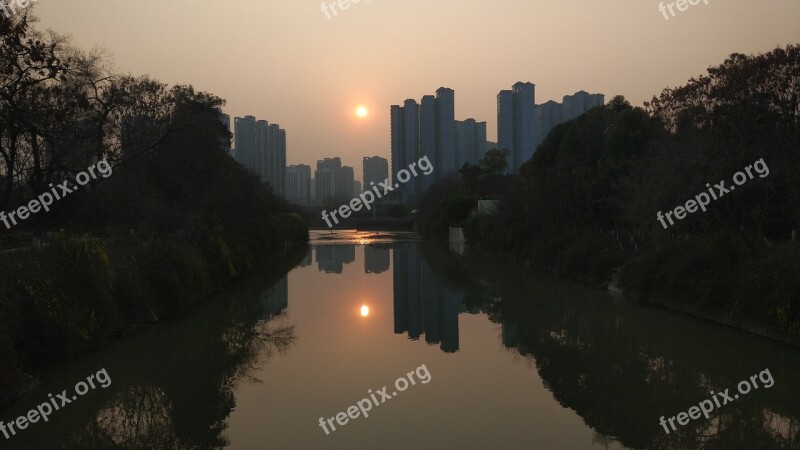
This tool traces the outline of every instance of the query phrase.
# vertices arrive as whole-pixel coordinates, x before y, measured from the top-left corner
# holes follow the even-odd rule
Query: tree
[[[66,39],[53,33],[44,35],[31,29],[29,24],[34,21],[28,8],[19,15],[8,19],[0,13],[0,147],[2,184],[0,188],[0,208],[5,208],[12,198],[16,184],[31,165],[40,170],[42,159],[36,125],[42,117],[42,112],[36,107],[42,100],[42,93],[54,84],[64,80],[68,68],[59,58],[59,54],[66,43]],[[40,181],[41,172],[34,172],[34,182]]]
[[[492,149],[487,151],[483,158],[479,162],[479,166],[474,166],[466,162],[461,169],[462,181],[469,192],[475,196],[479,197],[488,196],[496,196],[500,191],[502,182],[507,164],[506,158],[511,153],[507,150]]]

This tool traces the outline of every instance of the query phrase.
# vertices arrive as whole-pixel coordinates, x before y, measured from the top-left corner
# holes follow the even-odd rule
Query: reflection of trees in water
[[[86,422],[84,427],[70,436],[70,441],[64,448],[110,449],[188,449],[192,446],[182,444],[172,431],[173,425],[171,418],[173,411],[171,403],[164,391],[151,385],[134,385],[116,393],[108,404]]]
[[[283,354],[291,348],[296,338],[294,325],[276,324],[282,316],[275,319],[260,321],[256,324],[236,323],[224,331],[221,342],[230,363],[217,378],[199,384],[205,388],[192,392],[179,392],[172,395],[158,387],[139,385],[128,388],[114,397],[110,406],[103,408],[91,423],[87,443],[92,443],[88,448],[96,448],[98,442],[114,443],[107,448],[146,449],[162,448],[169,449],[222,447],[229,443],[223,436],[228,415],[235,405],[234,388],[237,380],[257,381],[250,374],[276,354]],[[199,372],[197,377],[207,377],[208,373]],[[181,431],[188,431],[182,439]]]
[[[96,417],[96,425],[105,437],[118,446],[125,448],[143,448],[149,446],[153,448],[182,448],[171,433],[172,424],[170,416],[172,409],[170,402],[163,391],[155,387],[139,385],[130,387],[117,396],[113,404],[99,412]]]
[[[224,437],[227,417],[235,405],[234,386],[238,380],[258,381],[251,376],[252,372],[276,354],[283,354],[293,346],[296,339],[294,326],[280,323],[284,315],[273,319],[260,321],[254,325],[243,323],[234,324],[223,333],[220,349],[226,350],[228,361],[234,363],[225,368],[218,378],[208,378],[206,382],[200,383],[201,388],[171,394],[166,390],[158,386],[141,384],[130,386],[114,394],[105,407],[98,411],[81,432],[72,435],[71,448],[170,449],[211,448],[224,447],[230,443]],[[197,377],[207,377],[209,373],[200,371]]]
[[[792,445],[781,448],[800,448],[800,440],[797,439],[800,437],[800,421],[775,412],[768,408],[764,408],[762,416],[764,427],[769,433],[772,438],[775,442],[784,442]]]
[[[128,449],[201,449],[226,447],[229,443],[225,435],[228,417],[235,406],[234,386],[241,380],[253,380],[252,373],[274,356],[287,353],[296,341],[295,326],[289,323],[285,311],[288,293],[285,273],[307,253],[304,249],[286,257],[285,263],[266,274],[241,281],[227,292],[223,302],[211,308],[207,314],[187,319],[188,325],[182,328],[175,324],[165,324],[158,338],[131,346],[132,351],[147,355],[143,358],[120,358],[106,367],[114,380],[108,389],[93,391],[97,397],[89,409],[88,398],[82,402],[85,407],[71,407],[72,416],[54,417],[63,420],[53,424],[54,435],[30,439],[23,448]]]
[[[507,263],[488,263],[492,257],[479,254],[463,258],[434,247],[426,247],[423,253],[436,274],[465,291],[467,301],[482,307],[492,321],[501,324],[503,344],[532,360],[544,384],[562,406],[575,410],[595,432],[633,448],[696,448],[719,449],[759,448],[781,449],[800,448],[800,360],[798,351],[710,325],[674,317],[667,313],[602,300],[602,293],[534,273]],[[710,391],[736,390],[736,383],[768,367],[776,383],[772,388],[755,390],[715,411],[715,418],[693,420],[667,435],[657,422],[661,416],[671,417],[710,397]]]
[[[288,279],[283,277],[266,290],[256,294],[258,300],[244,303],[232,317],[229,324],[222,334],[222,339],[227,357],[234,362],[234,372],[231,376],[234,380],[245,378],[254,382],[261,382],[249,375],[276,354],[283,355],[294,345],[296,338],[294,325],[289,324],[285,310],[288,306]]]
[[[271,319],[262,321],[253,326],[246,324],[237,324],[226,330],[223,339],[227,346],[227,353],[241,362],[236,366],[235,379],[246,378],[253,383],[262,381],[248,375],[256,370],[276,353],[282,355],[286,353],[296,342],[295,325],[284,325],[285,314]]]

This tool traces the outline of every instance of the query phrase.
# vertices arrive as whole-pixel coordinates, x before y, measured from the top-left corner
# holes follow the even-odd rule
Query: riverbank
[[[537,234],[521,233],[505,226],[494,217],[476,217],[468,221],[464,229],[469,244],[504,252],[516,261],[534,269],[617,293],[628,299],[644,305],[657,306],[684,313],[794,346],[800,346],[799,313],[794,307],[800,300],[800,242],[784,242],[773,244],[756,254],[750,253],[732,234],[720,233],[672,242],[659,249],[637,252],[618,245],[613,234],[589,231],[565,230]]]
[[[725,232],[706,236],[696,236],[689,240],[673,242],[666,246],[636,256],[619,268],[616,284],[625,296],[643,304],[656,305],[683,312],[794,346],[800,345],[800,242],[792,241],[771,243],[754,252],[748,252],[743,244]]]
[[[526,163],[508,168],[508,150],[489,150],[477,166],[464,165],[460,177],[436,182],[423,194],[418,211],[420,230],[424,236],[446,240],[449,226],[463,227],[466,240],[506,252],[537,269],[606,289],[610,286],[641,303],[661,305],[795,345],[800,337],[800,231],[799,133],[796,103],[774,94],[765,101],[762,93],[775,91],[768,87],[791,84],[790,69],[800,61],[800,47],[789,46],[758,55],[736,55],[681,87],[665,89],[640,109],[620,96],[552,129]],[[482,200],[489,200],[498,208],[480,209]]]
[[[308,231],[303,221],[295,214],[280,214],[248,220],[229,231],[218,230],[198,232],[193,235],[136,235],[82,236],[60,234],[45,248],[6,255],[0,263],[0,272],[6,281],[0,287],[0,409],[37,382],[32,375],[39,369],[73,357],[100,346],[111,337],[134,327],[180,317],[189,313],[193,307],[237,278],[248,273],[257,265],[285,254],[290,249],[308,242]]]

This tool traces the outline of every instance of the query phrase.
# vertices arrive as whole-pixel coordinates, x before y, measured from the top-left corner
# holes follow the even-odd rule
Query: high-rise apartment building
[[[425,177],[415,177],[396,190],[404,201],[413,202],[433,181],[456,171],[456,139],[454,109],[454,93],[452,89],[441,87],[436,92],[436,96],[424,95],[420,104],[412,99],[405,100],[403,106],[395,105],[390,107],[391,125],[391,166],[392,182],[397,183],[397,173],[426,155],[433,166],[433,173]]]
[[[486,122],[476,122],[475,119],[470,118],[463,121],[456,121],[455,125],[456,133],[456,166],[459,171],[466,162],[472,165],[477,165],[484,156],[487,150],[486,133]]]
[[[513,94],[511,90],[501,90],[497,96],[497,122],[498,136],[497,145],[498,149],[503,149],[512,152],[514,145],[513,112]],[[511,161],[509,155],[508,166],[510,169]]]
[[[390,135],[391,149],[391,166],[392,180],[396,179],[397,172],[402,168],[405,163],[405,151],[404,140],[405,130],[404,107],[397,105],[390,106]]]
[[[515,171],[525,162],[531,158],[535,150],[535,124],[534,120],[535,104],[535,85],[528,82],[517,82],[512,86],[512,90],[503,90],[498,95],[498,147],[510,150],[508,169],[509,173]]]
[[[436,136],[437,146],[436,151],[439,164],[437,179],[446,176],[455,172],[459,169],[456,165],[455,122],[454,93],[452,89],[441,87],[436,92]]]
[[[580,91],[572,95],[563,96],[563,103],[558,103],[554,101],[549,101],[540,105],[536,105],[535,117],[536,143],[537,147],[542,144],[547,136],[553,128],[559,124],[578,117],[595,107],[600,107],[604,105],[604,94],[589,94],[584,91]]]
[[[259,120],[256,122],[255,145],[256,150],[254,156],[254,161],[255,165],[258,169],[257,172],[260,176],[262,181],[266,181],[268,170],[272,162],[269,154],[270,150],[269,146],[270,132],[271,132],[269,123],[265,120]]]
[[[281,182],[281,173],[279,152],[280,152],[279,136],[280,128],[278,124],[269,124],[267,128],[265,147],[263,153],[262,175],[264,180],[270,184],[275,192],[278,193],[282,191],[283,186]]]
[[[235,159],[249,170],[256,173],[260,174],[260,168],[257,170],[255,157],[256,151],[256,120],[254,116],[246,116],[243,118],[236,117],[234,120],[235,127],[234,132],[236,152],[235,153]]]
[[[311,166],[300,164],[286,167],[285,198],[289,201],[299,204],[306,205],[311,201]]]
[[[536,105],[535,114],[536,146],[541,145],[541,144],[549,133],[555,126],[563,122],[562,109],[561,104],[560,104],[552,100],[540,105]]]
[[[416,161],[419,150],[419,106],[414,99],[407,99],[402,106],[394,105],[390,107],[391,123],[391,163],[392,183],[398,183],[397,173],[407,167],[412,161]],[[394,195],[406,202],[412,201],[416,192],[416,180],[412,180],[408,183],[402,184],[394,190]]]
[[[393,182],[397,184],[397,172],[407,167],[418,159],[419,143],[419,121],[418,123],[419,105],[412,99],[405,100],[403,109],[405,126],[403,132],[403,150],[404,160],[401,167],[393,167]],[[401,185],[400,190],[412,198],[417,192],[415,182],[412,181]]]
[[[437,151],[437,136],[436,132],[437,122],[437,101],[435,96],[431,95],[426,95],[421,98],[418,127],[419,137],[419,144],[418,159],[427,156],[434,168],[434,172],[430,175],[417,180],[417,185],[423,193],[435,180],[438,176],[438,170],[442,165],[440,159],[441,153]]]
[[[276,124],[270,124],[264,120],[258,120],[253,116],[246,116],[242,118],[235,118],[235,144],[236,148],[234,154],[235,160],[260,177],[261,181],[269,183],[276,194],[283,195],[285,187],[286,161],[286,132]]]
[[[317,169],[314,174],[315,188],[315,198],[318,200],[332,200],[347,202],[351,200],[355,194],[354,190],[355,186],[354,173],[354,169],[349,166],[342,166],[340,157],[335,157],[317,161]]]
[[[341,160],[339,157],[317,160],[317,168],[314,175],[315,181],[315,194],[317,199],[322,200],[334,199],[337,198],[337,184],[338,173],[341,168]]]
[[[326,201],[335,198],[335,188],[334,183],[336,171],[329,169],[318,169],[315,172],[315,199]]]
[[[349,166],[342,166],[338,174],[337,183],[337,198],[344,202],[349,202],[354,196],[354,168]]]
[[[575,118],[583,114],[594,107],[604,105],[604,96],[601,94],[589,94],[588,92],[581,90],[572,95],[567,95],[563,97],[562,105],[563,121],[567,121]]]
[[[285,179],[286,175],[286,157],[287,139],[285,130],[278,128],[277,153],[277,168],[274,186],[279,186],[281,194],[284,194]]]
[[[517,82],[512,88],[514,100],[514,151],[512,155],[513,166],[513,170],[517,170],[521,165],[532,157],[536,149],[535,144],[535,113],[535,85],[528,82]]]
[[[377,156],[372,157],[364,157],[363,160],[362,177],[364,190],[371,189],[372,183],[376,186],[381,182],[385,182],[389,177],[388,168],[388,161],[384,158]]]

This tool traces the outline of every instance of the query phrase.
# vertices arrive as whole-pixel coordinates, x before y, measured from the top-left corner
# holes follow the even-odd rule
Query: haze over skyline
[[[637,107],[665,88],[678,86],[734,53],[757,53],[800,41],[800,2],[789,0],[758,2],[736,0],[698,5],[667,21],[658,10],[659,2],[620,0],[613,2],[538,0],[509,0],[504,2],[395,0],[363,0],[329,20],[320,9],[320,0],[270,1],[245,0],[231,4],[205,0],[176,0],[168,3],[86,0],[79,3],[39,0],[33,11],[42,20],[36,27],[72,35],[72,44],[81,49],[103,47],[114,57],[117,72],[149,76],[168,84],[188,84],[228,100],[224,111],[232,117],[250,115],[279,124],[288,132],[287,164],[312,164],[323,157],[342,156],[342,163],[360,170],[362,157],[376,155],[389,159],[389,106],[430,94],[440,87],[455,89],[456,119],[474,118],[487,123],[487,140],[496,140],[496,94],[519,80],[535,83],[537,105],[581,90],[605,94],[607,100],[621,94]],[[361,104],[370,110],[366,118],[358,118],[354,110]]]

